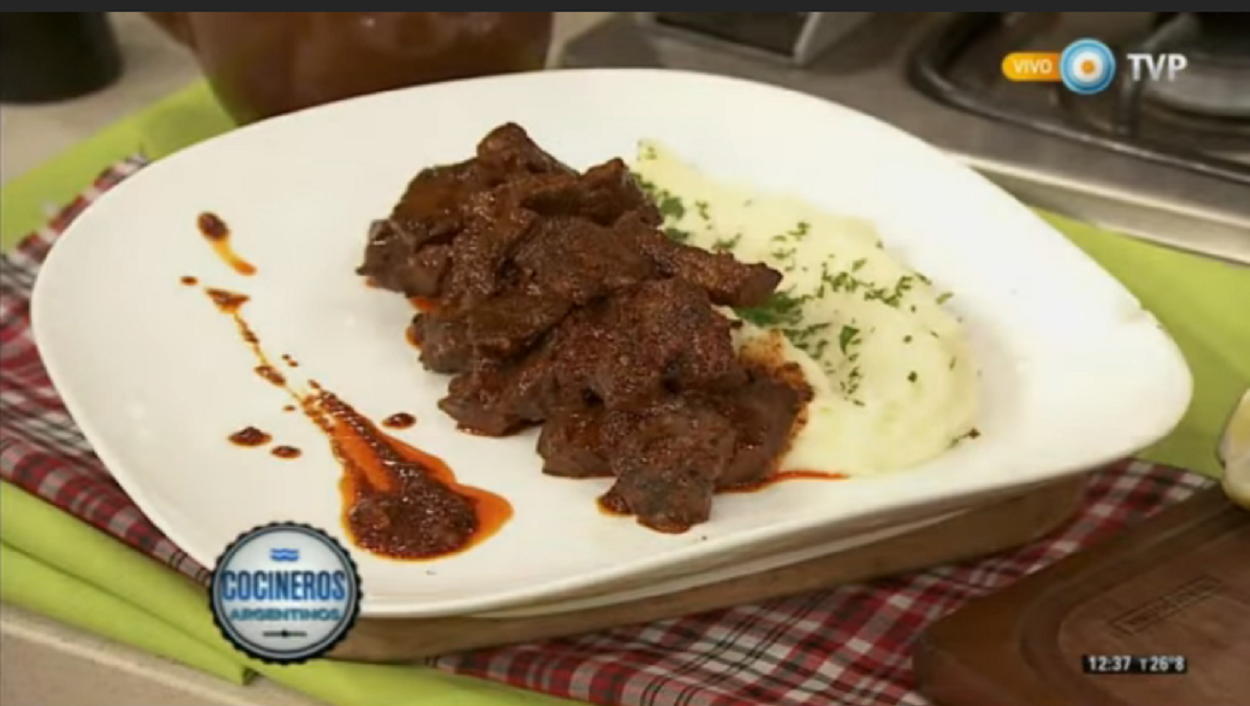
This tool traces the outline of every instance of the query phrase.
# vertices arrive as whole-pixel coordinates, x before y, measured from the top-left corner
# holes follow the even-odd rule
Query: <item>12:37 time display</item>
[[[1082,669],[1085,674],[1098,675],[1154,675],[1185,674],[1188,670],[1187,659],[1181,655],[1139,655],[1117,654],[1087,654],[1082,656]]]

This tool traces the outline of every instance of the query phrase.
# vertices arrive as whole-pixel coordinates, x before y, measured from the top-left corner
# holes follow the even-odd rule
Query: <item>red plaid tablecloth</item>
[[[1081,513],[1071,522],[1038,543],[982,560],[700,615],[543,642],[444,656],[430,660],[431,666],[565,697],[616,706],[735,706],[749,703],[782,706],[925,706],[926,700],[914,691],[910,648],[919,630],[973,598],[992,592],[1154,512],[1186,497],[1211,481],[1194,474],[1137,461],[1124,461],[1091,476]],[[0,274],[0,476],[203,583],[208,574],[151,524],[110,477],[68,415],[42,367],[29,327],[29,297],[37,271],[58,234],[95,198],[143,166],[142,160],[130,159],[108,170],[78,199],[2,259]]]

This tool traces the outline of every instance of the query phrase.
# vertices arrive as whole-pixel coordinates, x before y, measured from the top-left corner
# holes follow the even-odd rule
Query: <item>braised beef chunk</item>
[[[550,347],[544,346],[536,349],[520,360],[497,362],[484,360],[452,379],[447,395],[439,404],[440,409],[456,420],[462,428],[487,436],[504,436],[543,421],[550,410],[558,407],[558,396],[554,385],[553,368],[554,359]]]
[[[641,189],[623,161],[618,158],[591,168],[582,175],[576,175],[539,184],[522,198],[521,205],[544,216],[570,216],[588,220],[603,226],[610,226],[627,213],[635,213],[642,222],[657,228],[663,220],[656,206]]]
[[[417,247],[425,243],[449,240],[463,227],[463,216],[466,200],[471,195],[494,187],[502,180],[500,175],[490,173],[473,160],[465,162],[423,170],[409,183],[404,194],[390,214],[390,220],[411,233]]]
[[[705,290],[715,304],[734,307],[756,307],[766,304],[781,281],[782,274],[762,264],[746,264],[736,261],[730,253],[708,251],[676,242],[645,222],[635,213],[625,214],[619,225],[621,230],[634,240],[639,248],[651,258],[664,275],[682,279]]]
[[[449,264],[450,248],[445,245],[431,243],[421,248],[413,233],[399,226],[392,220],[380,220],[371,225],[363,264],[357,270],[357,274],[367,277],[380,287],[400,292],[410,296],[437,296],[443,276]]]
[[[560,360],[556,375],[563,388],[578,387],[590,390],[610,407],[628,409],[646,404],[667,391],[726,388],[742,382],[744,374],[732,344],[729,320],[714,311],[703,291],[679,279],[651,280],[607,300],[583,323],[575,318],[576,326],[563,331],[557,354]]]
[[[574,305],[568,299],[548,293],[528,294],[503,295],[466,311],[464,316],[472,349],[478,354],[500,359],[509,358],[525,353],[548,331],[562,320]]]
[[[656,275],[651,261],[612,231],[586,220],[561,217],[540,221],[527,238],[517,249],[513,262],[520,280],[534,290],[559,297],[578,305],[585,304],[606,294],[646,280]]]
[[[715,403],[718,409],[730,422],[736,431],[732,457],[716,480],[717,490],[757,484],[765,480],[773,473],[776,459],[784,451],[796,419],[809,397],[790,385],[768,377],[756,375],[746,386],[718,398]]]
[[[480,140],[474,160],[418,173],[389,218],[373,226],[359,272],[386,288],[431,299],[437,307],[414,318],[411,327],[423,367],[454,376],[439,407],[467,431],[501,437],[541,423],[537,446],[546,474],[576,478],[615,477],[601,504],[659,531],[679,532],[708,519],[715,491],[759,483],[771,476],[810,394],[800,376],[778,375],[741,359],[732,339],[735,323],[718,312],[713,305],[744,307],[764,305],[781,281],[780,272],[674,242],[658,229],[664,219],[621,160],[614,159],[579,174],[541,149],[519,126],[507,123]],[[379,502],[361,502],[352,518],[380,533],[405,510]],[[429,527],[433,544],[459,531],[459,527]]]
[[[411,322],[412,341],[419,346],[421,363],[429,370],[445,374],[453,374],[468,368],[472,351],[468,329],[464,316],[457,313],[441,310],[436,312],[426,312],[418,313]]]
[[[658,402],[641,414],[629,416],[628,421],[618,422],[633,426],[629,432],[621,434],[620,446],[612,450],[611,467],[617,479],[612,490],[637,517],[640,523],[659,531],[680,532],[707,520],[718,478],[732,457],[736,432],[730,421],[701,399],[671,396]]]
[[[505,264],[536,221],[536,216],[528,211],[513,209],[496,218],[474,217],[455,241],[451,257],[451,267],[445,278],[439,300],[441,306],[456,309],[472,306],[485,301],[501,291],[505,283],[503,277]]]
[[[605,408],[600,404],[562,407],[547,418],[538,439],[537,449],[544,462],[543,472],[552,475],[578,478],[611,477],[612,473],[606,453],[602,445],[600,432]]]
[[[534,174],[550,173],[557,174],[576,174],[573,170],[561,163],[534,143],[524,129],[513,123],[508,123],[494,129],[481,140],[477,147],[477,162],[495,173],[512,174],[519,172]]]

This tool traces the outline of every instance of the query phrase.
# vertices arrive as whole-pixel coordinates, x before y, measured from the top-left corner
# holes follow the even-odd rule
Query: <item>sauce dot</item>
[[[291,459],[298,458],[301,454],[300,449],[291,446],[282,445],[273,448],[271,452],[274,456],[285,459]]]
[[[243,429],[233,433],[228,437],[231,442],[241,446],[252,447],[260,446],[269,442],[272,437],[263,431],[253,426],[248,426]]]
[[[413,426],[416,422],[416,418],[411,414],[403,412],[399,412],[391,415],[384,419],[382,423],[385,427],[396,429],[403,429]]]
[[[180,282],[184,285],[188,286],[192,286],[197,285],[198,281],[195,277],[191,276],[184,276],[180,278]]]

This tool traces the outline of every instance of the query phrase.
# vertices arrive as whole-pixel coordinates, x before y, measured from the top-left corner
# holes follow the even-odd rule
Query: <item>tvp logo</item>
[[[1015,52],[1004,57],[1002,64],[1003,73],[1010,80],[1020,82],[1062,82],[1067,89],[1077,94],[1090,95],[1104,91],[1114,82],[1117,72],[1116,54],[1104,43],[1094,39],[1085,38],[1073,42],[1060,53],[1050,52]],[[1171,53],[1157,54],[1141,53],[1129,53],[1125,55],[1129,62],[1131,80],[1173,81],[1189,64],[1185,55]]]

